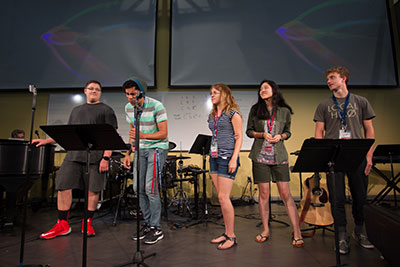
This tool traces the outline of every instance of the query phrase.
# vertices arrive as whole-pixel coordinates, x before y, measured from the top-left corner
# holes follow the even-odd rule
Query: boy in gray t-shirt
[[[372,120],[375,116],[373,109],[366,98],[350,93],[347,88],[347,84],[349,77],[349,71],[343,67],[333,67],[325,71],[328,87],[332,92],[332,96],[321,102],[318,106],[314,116],[314,120],[316,124],[315,131],[315,138],[336,139],[359,139],[363,138],[362,129],[364,130],[364,138],[374,139],[375,137]],[[364,218],[363,207],[366,202],[368,182],[368,175],[371,170],[372,162],[373,147],[371,147],[364,161],[358,166],[354,166],[353,171],[346,173],[348,177],[348,182],[353,201],[352,209],[355,225],[354,231],[352,235],[357,242],[364,248],[374,248],[363,231]],[[346,255],[349,251],[349,240],[346,230],[347,220],[346,222],[345,204],[346,200],[345,191],[345,181],[344,177],[345,173],[340,172],[336,172],[334,177],[328,177],[327,182],[330,195],[330,202],[333,203],[332,194],[336,195],[335,199],[336,213],[332,212],[335,216],[335,222],[339,233],[339,252]],[[335,181],[335,192],[332,192],[332,187],[333,178]]]

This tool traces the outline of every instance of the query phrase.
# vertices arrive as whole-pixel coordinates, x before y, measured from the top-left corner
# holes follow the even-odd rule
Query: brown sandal
[[[267,241],[269,239],[269,235],[263,236],[265,235],[260,234],[256,236],[255,241],[259,243],[263,243]]]
[[[222,234],[221,235],[216,237],[210,241],[210,243],[215,244],[219,244],[226,241],[229,237],[224,233]],[[219,238],[220,238],[222,237],[226,238],[220,241],[212,241]]]
[[[304,247],[304,242],[303,238],[295,239],[293,237],[292,243],[293,247],[299,248]]]

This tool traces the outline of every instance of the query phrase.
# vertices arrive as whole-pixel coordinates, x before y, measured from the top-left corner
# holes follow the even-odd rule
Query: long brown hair
[[[232,94],[231,89],[225,84],[221,83],[217,83],[213,85],[212,85],[210,89],[210,90],[213,88],[217,90],[221,93],[221,100],[224,106],[224,110],[227,114],[230,110],[234,110],[240,113],[239,107],[235,99]],[[213,105],[210,115],[214,117],[216,113],[217,109],[217,105]]]

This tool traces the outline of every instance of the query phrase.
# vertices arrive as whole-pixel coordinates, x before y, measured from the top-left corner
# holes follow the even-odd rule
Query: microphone
[[[32,93],[36,95],[37,94],[37,90],[35,86],[33,85],[29,85],[28,88],[30,93]]]
[[[141,99],[142,97],[143,99],[143,92],[141,91],[139,91],[139,93],[136,97],[136,99],[137,101]]]
[[[37,136],[39,140],[40,138],[40,136],[38,130],[35,130],[34,134],[35,133]]]
[[[36,102],[37,90],[35,86],[34,85],[30,85],[28,86],[29,92],[33,94],[32,106],[32,110],[35,111],[36,109]]]

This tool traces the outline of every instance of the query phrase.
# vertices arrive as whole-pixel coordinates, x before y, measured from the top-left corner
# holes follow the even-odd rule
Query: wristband
[[[110,157],[106,156],[104,156],[101,158],[107,161],[110,161]]]

